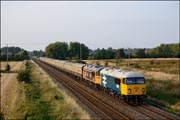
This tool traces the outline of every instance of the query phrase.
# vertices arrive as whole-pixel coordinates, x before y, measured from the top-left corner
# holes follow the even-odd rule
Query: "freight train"
[[[40,59],[41,61],[50,65],[58,69],[74,76],[78,78],[79,79],[84,80],[97,88],[109,93],[109,94],[117,97],[128,103],[130,102],[137,103],[141,103],[146,97],[146,84],[145,79],[143,75],[137,72],[124,70],[122,69],[112,69],[107,67],[97,66],[87,64],[77,63],[60,60],[53,59],[44,57],[40,57]]]

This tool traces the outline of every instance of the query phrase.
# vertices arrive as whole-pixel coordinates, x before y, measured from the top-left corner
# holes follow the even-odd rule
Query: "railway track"
[[[176,120],[180,119],[180,117],[178,116],[173,115],[162,110],[149,105],[147,105],[141,104],[140,107],[141,107],[152,112],[161,116],[166,119],[171,120]]]
[[[109,98],[108,101],[104,100],[100,97],[92,93],[90,95],[90,91],[86,89],[88,88],[98,93],[96,94],[106,94],[101,91],[97,90],[95,90],[91,87],[86,84],[86,86],[84,82],[74,80],[65,74],[59,71],[58,71],[51,66],[45,65],[46,64],[39,61],[34,61],[41,67],[51,76],[58,82],[59,82],[69,90],[87,106],[93,111],[96,111],[96,113],[100,118],[105,119],[150,119],[154,120],[159,119],[179,119],[179,117],[177,116],[171,115],[170,113],[168,114],[164,111],[159,111],[156,109],[151,108],[151,106],[147,105],[143,105],[143,104],[136,106],[131,105],[127,104],[120,100],[116,99],[113,98],[115,97],[108,96],[106,95],[105,97]],[[117,107],[112,107],[112,105],[114,103],[119,104],[115,106]],[[111,105],[109,101],[110,99],[112,103]],[[78,83],[81,82],[81,84]],[[124,108],[123,110],[121,109]]]
[[[129,118],[125,116],[114,108],[113,109],[110,105],[103,102],[99,99],[95,97],[91,94],[87,92],[85,87],[80,86],[80,84],[79,84],[75,81],[65,75],[61,74],[53,68],[42,63],[38,61],[34,61],[39,65],[50,75],[57,81],[61,83],[63,85],[75,95],[86,105],[90,108],[91,108],[92,111],[96,111],[96,114],[101,117],[99,118],[106,119],[121,119],[125,120],[129,119]]]

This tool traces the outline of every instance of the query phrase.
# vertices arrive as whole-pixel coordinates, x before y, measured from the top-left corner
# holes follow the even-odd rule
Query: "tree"
[[[81,44],[78,42],[70,42],[69,57],[72,59],[82,59],[80,58],[85,59],[87,59],[89,55],[89,48],[83,44]]]
[[[145,58],[145,49],[138,49],[135,53],[135,57],[140,58]]]
[[[82,51],[81,49],[82,53],[82,59],[87,59],[89,55],[89,48],[83,44],[81,44],[81,47]]]
[[[2,61],[6,61],[7,59],[7,48],[8,50],[8,59],[9,61],[13,60],[17,61],[22,60],[29,59],[29,57],[27,51],[18,47],[11,46],[13,47],[5,47],[1,48],[1,59]]]
[[[68,55],[68,44],[64,42],[54,42],[56,43],[52,43],[47,46],[45,50],[46,52],[46,56],[51,58],[60,59],[66,59],[66,58]]]
[[[23,50],[19,52],[18,53],[19,59],[21,60],[25,60],[29,59],[29,57],[27,51]]]
[[[175,43],[177,44],[161,44],[161,45],[154,48],[148,53],[147,54],[148,57],[152,57],[157,58],[157,57],[162,58],[163,57],[167,58],[178,57],[179,59],[180,55],[180,48],[179,50],[180,46],[180,43]]]
[[[113,59],[115,57],[115,53],[111,47],[110,47],[106,50],[106,54],[105,58],[108,59]]]

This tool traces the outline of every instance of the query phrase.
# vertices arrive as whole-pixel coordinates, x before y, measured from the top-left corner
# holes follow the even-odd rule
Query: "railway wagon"
[[[101,86],[107,90],[110,91],[111,94],[117,95],[117,96],[122,98],[125,102],[136,102],[138,103],[143,101],[143,100],[146,96],[146,86],[144,76],[137,72],[128,71],[120,69],[112,69],[106,68],[100,71],[101,81]]]
[[[89,65],[85,65],[83,68],[83,79],[87,80],[92,83],[96,85],[94,86],[98,86],[99,88],[100,84],[100,71],[105,67],[97,66]]]
[[[66,62],[67,61],[61,60],[55,60],[55,66],[62,70],[64,70],[64,66]]]
[[[49,64],[62,70],[64,70],[64,65],[66,61],[62,60],[52,59],[53,58],[40,57],[40,61],[41,60]]]
[[[40,61],[41,60],[53,66],[57,66],[54,64],[56,63],[54,59],[44,57],[40,57]]]
[[[64,70],[68,73],[72,74],[80,78],[82,78],[82,73],[83,69],[82,71],[83,67],[84,65],[85,67],[85,64],[75,63],[69,62],[65,62],[64,65]]]

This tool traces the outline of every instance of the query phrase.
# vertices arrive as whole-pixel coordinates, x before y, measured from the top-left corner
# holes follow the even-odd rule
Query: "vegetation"
[[[161,44],[161,45],[157,47],[152,49],[148,54],[147,52],[147,57],[160,58],[175,58],[173,57],[178,58],[180,58],[180,43],[176,43],[178,44]]]
[[[26,62],[25,66],[26,64],[26,69],[19,72],[19,74],[17,76],[17,80],[19,81],[23,81],[27,83],[30,83],[31,81],[31,67],[29,62],[27,60]]]
[[[68,44],[64,42],[54,42],[56,43],[52,43],[47,46],[45,50],[46,52],[46,56],[51,58],[60,59],[66,59],[66,58],[68,55]]]
[[[4,120],[4,114],[0,112],[0,120]]]
[[[22,49],[18,47],[5,47],[1,48],[1,56],[0,57],[1,61],[6,61],[7,59],[7,50],[8,52],[8,60],[11,61],[20,61],[24,60],[29,59],[29,57],[27,51]]]
[[[40,50],[39,51],[35,50],[31,52],[29,52],[30,57],[31,56],[41,57],[45,57],[46,55],[44,51]]]
[[[70,42],[69,53],[69,54],[70,59],[87,59],[89,54],[89,50],[88,47],[83,44],[82,44],[78,42]]]
[[[83,119],[88,119],[90,118],[88,114],[83,111],[72,99],[67,96],[64,92],[60,91],[56,83],[52,82],[51,78],[42,71],[38,66],[31,62],[27,62],[26,65],[27,69],[31,68],[31,82],[29,83],[19,82],[20,86],[19,87],[19,91],[21,94],[21,98],[19,102],[17,103],[20,103],[16,108],[18,112],[16,117],[14,118],[23,119],[47,119],[45,120],[52,119],[80,119],[85,118]]]
[[[65,42],[54,42],[56,43],[52,43],[47,46],[45,50],[46,52],[46,56],[51,58],[60,59],[73,59],[77,60],[82,58],[83,59],[87,59],[88,55],[89,55],[89,51],[88,47],[83,44],[81,44],[78,42],[70,42],[70,46],[67,46],[69,45]]]
[[[178,112],[180,112],[180,111],[178,111],[180,108],[179,104],[180,105],[179,101],[180,97],[179,88],[179,81],[169,80],[171,81],[167,80],[163,80],[165,81],[160,80],[148,79],[147,82],[147,94],[149,98],[149,99],[154,98],[153,100],[164,106],[168,107]]]
[[[6,72],[10,72],[10,68],[11,69],[9,64],[7,62],[5,69]]]

